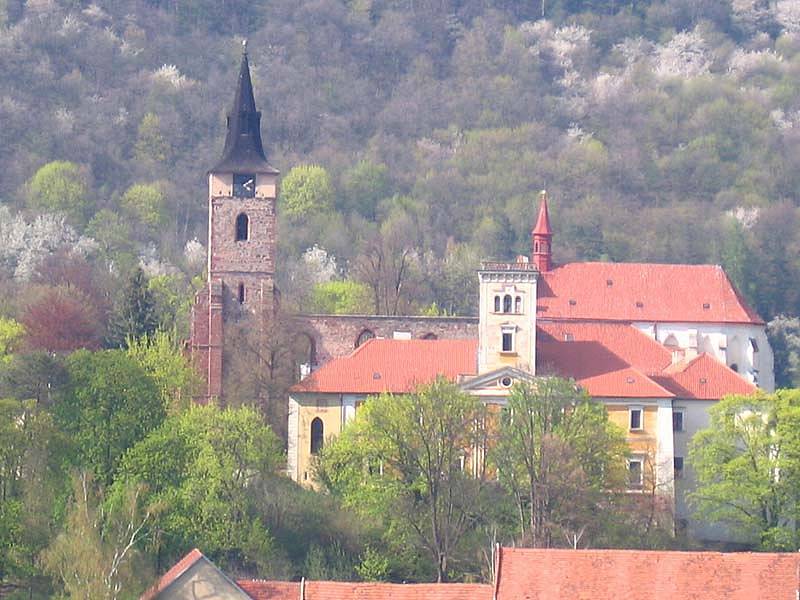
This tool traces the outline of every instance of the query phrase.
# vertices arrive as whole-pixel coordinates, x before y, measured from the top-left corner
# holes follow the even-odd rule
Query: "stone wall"
[[[394,337],[444,339],[478,338],[478,317],[440,317],[406,316],[342,315],[297,315],[297,328],[312,340],[315,355],[314,366],[319,367],[333,358],[346,355],[354,350],[360,337],[363,340],[368,332],[379,338],[390,338]]]

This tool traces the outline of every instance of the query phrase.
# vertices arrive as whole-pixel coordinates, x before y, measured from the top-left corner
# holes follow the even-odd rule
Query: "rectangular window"
[[[513,352],[513,334],[509,332],[503,332],[502,337],[502,352]]]
[[[684,431],[684,410],[677,410],[673,409],[673,413],[672,417],[673,421],[673,432],[680,432]]]
[[[638,489],[642,487],[643,483],[643,460],[639,458],[633,458],[628,460],[628,481],[630,489]]]
[[[643,410],[640,408],[629,408],[629,429],[633,431],[643,430]]]
[[[682,479],[684,470],[684,458],[675,456],[673,460],[674,460],[674,479]]]

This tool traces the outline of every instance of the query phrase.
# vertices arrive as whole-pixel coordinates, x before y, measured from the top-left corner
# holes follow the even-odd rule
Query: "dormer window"
[[[256,176],[253,174],[233,174],[233,196],[241,198],[254,198],[256,190]]]

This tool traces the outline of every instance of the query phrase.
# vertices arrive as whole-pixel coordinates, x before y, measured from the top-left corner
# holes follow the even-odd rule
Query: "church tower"
[[[254,315],[261,323],[270,318],[274,310],[274,268],[276,241],[276,207],[278,171],[268,164],[263,148],[260,127],[261,113],[256,109],[245,42],[232,109],[227,116],[227,132],[221,160],[208,172],[208,240],[207,287],[197,295],[193,309],[191,342],[193,361],[205,380],[206,388],[200,398],[206,400],[222,397],[223,350],[225,322],[231,315],[246,311]]]

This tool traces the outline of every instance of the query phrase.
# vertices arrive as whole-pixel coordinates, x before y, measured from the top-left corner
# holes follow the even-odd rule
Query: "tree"
[[[335,280],[316,284],[312,291],[309,309],[310,312],[324,314],[369,314],[372,309],[372,301],[370,289],[364,284],[350,280]]]
[[[275,476],[283,464],[281,444],[256,410],[247,407],[222,409],[210,405],[196,406],[170,417],[157,429],[130,449],[123,459],[118,480],[115,484],[115,494],[131,486],[145,485],[147,492],[141,498],[144,507],[161,507],[162,513],[150,529],[160,553],[175,560],[189,548],[199,546],[210,556],[226,565],[267,564],[273,550],[271,538],[256,508],[257,499],[252,491],[258,482]]]
[[[72,225],[81,226],[85,224],[86,213],[88,209],[88,187],[86,174],[79,165],[66,161],[53,161],[39,168],[29,182],[29,201],[32,208],[43,211],[64,213]]]
[[[461,392],[456,385],[441,379],[410,394],[399,396],[386,394],[368,399],[342,434],[323,449],[317,473],[318,480],[333,493],[341,497],[346,507],[385,525],[385,543],[401,557],[405,549],[421,546],[431,560],[434,576],[439,583],[448,579],[458,560],[464,539],[473,526],[476,513],[480,513],[485,481],[485,468],[478,456],[469,468],[475,449],[486,449],[485,407],[479,399]]]
[[[329,174],[323,167],[315,165],[300,165],[291,169],[283,179],[281,190],[282,212],[291,219],[296,220],[301,219],[315,213],[328,211],[332,206],[334,193]]]
[[[380,201],[391,195],[390,191],[389,170],[385,164],[375,164],[366,160],[362,160],[344,174],[342,178],[343,195],[342,202],[343,207],[350,210],[354,210],[366,218],[371,220],[375,219],[376,210]]]
[[[774,355],[775,384],[778,388],[785,387],[800,388],[800,318],[783,315],[778,315],[767,324],[767,332]]]
[[[92,352],[81,350],[70,355],[66,362],[69,380],[63,395],[55,403],[53,411],[56,422],[74,443],[76,464],[93,472],[97,483],[108,485],[113,480],[119,461],[126,450],[161,424],[165,415],[165,407],[158,389],[145,370],[123,351],[115,350]]]
[[[145,275],[141,267],[136,267],[121,294],[110,320],[109,327],[109,346],[122,348],[126,346],[129,339],[138,339],[144,336],[152,335],[158,327],[158,318],[155,308],[155,300],[151,291],[148,286]]]
[[[81,348],[96,349],[101,346],[103,330],[102,317],[83,292],[61,288],[47,288],[25,308],[21,316],[21,321],[25,329],[25,347],[33,351],[45,351],[53,353],[67,353]]]
[[[145,232],[149,237],[159,233],[159,228],[166,222],[164,193],[159,184],[134,184],[122,195],[121,204],[124,211],[142,225]]]
[[[176,414],[188,406],[198,386],[197,374],[177,340],[175,334],[158,330],[154,335],[131,340],[126,352],[151,378],[160,392],[161,402],[170,414]]]
[[[142,488],[127,487],[116,505],[105,501],[103,491],[85,471],[74,477],[72,503],[68,510],[64,529],[52,542],[42,555],[46,570],[60,581],[69,598],[114,600],[136,598],[149,578],[140,558],[140,553],[147,531],[146,526],[153,518],[152,512],[141,512],[139,498]]]
[[[619,488],[623,481],[627,447],[623,432],[609,422],[604,405],[592,399],[571,381],[553,377],[542,377],[531,383],[520,383],[515,385],[501,414],[496,446],[492,451],[493,464],[497,466],[500,482],[515,496],[519,513],[520,542],[537,547],[550,547],[564,535],[572,545],[591,528],[609,491]]]
[[[745,540],[764,550],[794,550],[797,546],[797,536],[793,524],[797,516],[796,490],[800,481],[800,438],[797,433],[800,426],[800,393],[796,390],[781,390],[772,395],[728,396],[711,408],[709,427],[697,432],[690,443],[689,458],[697,477],[697,488],[689,497],[696,510],[697,518],[724,524]]]
[[[24,327],[19,323],[11,319],[0,317],[0,364],[9,362],[13,353],[14,353],[24,334]]]

